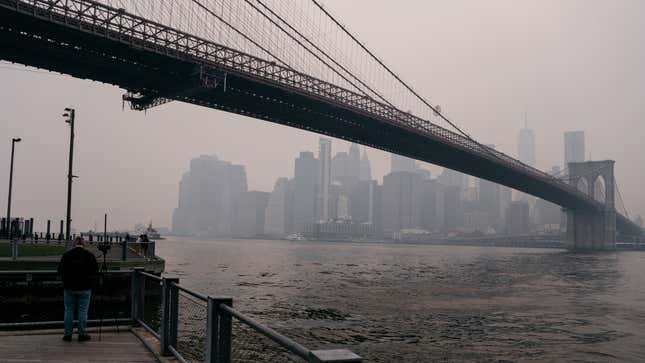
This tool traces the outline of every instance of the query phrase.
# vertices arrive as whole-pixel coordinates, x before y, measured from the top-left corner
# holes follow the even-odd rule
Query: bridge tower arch
[[[570,183],[599,202],[605,202],[599,210],[567,209],[567,248],[575,250],[609,250],[615,248],[616,236],[616,218],[615,201],[614,168],[615,161],[611,160],[598,161],[574,162],[568,164]]]

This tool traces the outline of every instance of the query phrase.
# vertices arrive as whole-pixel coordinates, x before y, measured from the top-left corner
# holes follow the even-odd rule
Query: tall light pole
[[[14,155],[15,143],[20,142],[22,138],[12,138],[12,143],[11,156],[10,167],[9,188],[8,197],[7,216],[7,220],[8,238],[10,241],[12,237],[11,212],[12,188],[13,171],[14,159]]]
[[[70,135],[69,158],[68,175],[67,196],[66,219],[66,232],[65,239],[68,240],[70,239],[71,216],[71,206],[72,184],[72,180],[74,176],[72,173],[73,163],[74,130],[75,114],[75,110],[71,108],[65,108],[65,113],[62,115],[67,119],[64,121],[70,125]]]

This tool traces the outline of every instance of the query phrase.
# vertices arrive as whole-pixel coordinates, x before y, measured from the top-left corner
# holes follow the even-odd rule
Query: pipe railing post
[[[171,346],[176,349],[177,347],[178,312],[178,289],[176,285],[180,282],[178,278],[173,278],[165,277],[162,281],[162,316],[160,336],[161,338],[161,354],[165,356],[170,356],[172,353],[169,348]]]
[[[231,354],[232,342],[232,317],[221,309],[219,305],[223,304],[232,307],[232,298],[213,298],[208,296],[208,308],[206,346],[206,363],[230,363],[232,358]]]
[[[145,277],[140,273],[145,270],[141,267],[135,267],[132,272],[131,277],[131,317],[133,321],[133,325],[137,326],[139,320],[143,321],[144,313],[145,284]]]
[[[17,239],[13,239],[10,241],[11,247],[12,259],[15,260],[17,259],[18,255],[18,241]]]
[[[124,239],[122,243],[122,249],[121,254],[122,252],[122,261],[126,261],[127,259],[127,240]]]

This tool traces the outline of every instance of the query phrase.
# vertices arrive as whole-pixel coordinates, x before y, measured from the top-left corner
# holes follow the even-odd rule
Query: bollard
[[[127,259],[127,240],[124,239],[123,243],[122,241],[122,261],[126,261]]]
[[[222,310],[219,305],[223,304],[232,307],[232,298],[212,298],[208,296],[208,307],[206,345],[206,362],[213,363],[231,363],[232,333],[232,319],[230,315]]]

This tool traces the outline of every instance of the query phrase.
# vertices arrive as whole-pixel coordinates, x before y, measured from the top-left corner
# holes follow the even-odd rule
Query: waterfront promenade
[[[66,342],[61,339],[61,329],[29,331],[10,331],[0,332],[0,350],[2,354],[0,362],[120,362],[124,363],[145,362],[158,362],[161,357],[154,353],[154,337],[142,329],[123,327],[118,332],[113,329],[104,329],[101,335],[101,341],[98,340],[98,331],[96,327],[89,330],[93,337],[91,341],[79,343],[75,340],[71,342]],[[162,361],[173,362],[177,360],[164,358]]]

